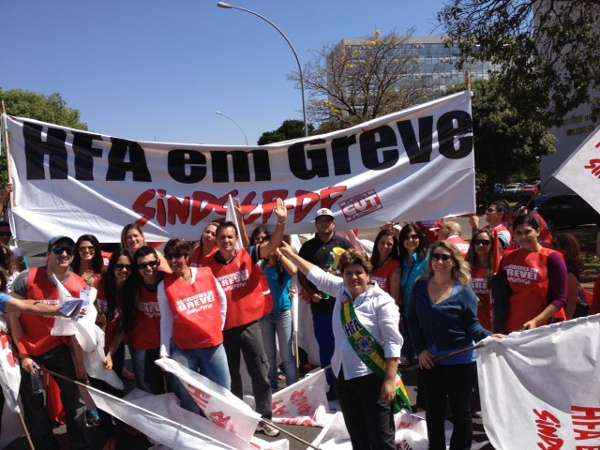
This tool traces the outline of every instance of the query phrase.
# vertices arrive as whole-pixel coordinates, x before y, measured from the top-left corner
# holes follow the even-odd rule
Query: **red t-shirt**
[[[206,255],[202,255],[202,250],[199,245],[192,253],[190,257],[190,267],[202,267],[207,266],[209,262],[218,250],[217,246],[213,247],[213,249]]]
[[[493,327],[492,314],[492,307],[490,287],[488,284],[489,270],[482,267],[473,267],[471,271],[471,285],[473,290],[479,299],[480,301],[478,305],[478,318],[483,327],[491,331]]]
[[[399,269],[400,265],[399,261],[392,259],[388,259],[383,266],[381,266],[373,270],[371,277],[372,280],[377,282],[378,286],[385,291],[391,294],[391,279],[393,274]]]
[[[133,328],[129,335],[129,342],[135,350],[146,350],[159,348],[160,344],[160,311],[157,299],[157,292],[154,290],[150,290],[142,284],[139,288],[139,295],[137,303],[135,306],[135,312]]]

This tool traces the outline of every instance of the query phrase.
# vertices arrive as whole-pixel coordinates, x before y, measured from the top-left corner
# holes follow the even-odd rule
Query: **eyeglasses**
[[[474,245],[486,246],[491,244],[491,241],[489,240],[480,239],[477,239],[473,240]]]
[[[131,264],[116,264],[115,263],[114,270],[131,270]]]
[[[173,254],[165,254],[165,258],[169,260],[174,259],[178,259],[187,257],[188,256],[182,253],[175,253]]]
[[[138,269],[142,270],[146,268],[156,268],[158,265],[158,261],[154,260],[156,261],[152,261],[138,264]]]
[[[72,247],[68,247],[64,246],[66,247],[55,247],[51,249],[51,251],[54,255],[59,256],[65,253],[69,256],[72,256],[73,252],[73,248]]]
[[[451,260],[452,256],[447,254],[437,253],[433,253],[431,256],[432,259],[436,261],[446,262],[450,260]]]

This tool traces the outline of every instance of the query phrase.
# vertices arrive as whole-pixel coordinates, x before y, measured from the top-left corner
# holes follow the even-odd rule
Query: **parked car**
[[[547,222],[551,229],[572,227],[589,224],[595,224],[600,227],[600,214],[584,200],[576,194],[548,194],[537,197],[532,202],[531,208],[537,210]]]

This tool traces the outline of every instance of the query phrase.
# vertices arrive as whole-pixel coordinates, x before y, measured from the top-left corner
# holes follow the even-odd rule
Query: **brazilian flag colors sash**
[[[344,331],[349,342],[359,358],[368,368],[383,379],[385,376],[385,360],[383,348],[365,327],[361,324],[356,315],[352,300],[351,300],[346,292],[341,303],[341,320]],[[396,395],[392,403],[393,414],[403,409],[411,411],[411,405],[407,390],[399,374],[396,377]]]

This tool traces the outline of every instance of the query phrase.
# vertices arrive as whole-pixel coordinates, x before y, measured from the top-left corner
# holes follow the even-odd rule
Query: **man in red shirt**
[[[53,318],[35,316],[24,313],[19,315],[9,315],[11,333],[20,357],[23,374],[21,385],[21,397],[25,412],[26,419],[35,447],[42,450],[59,448],[52,431],[52,426],[46,410],[42,396],[34,391],[34,385],[38,383],[41,374],[39,365],[72,379],[77,379],[74,363],[69,348],[69,337],[52,336],[51,331],[54,324]],[[75,243],[71,238],[63,236],[51,239],[48,246],[48,257],[46,267],[29,269],[19,274],[13,283],[13,297],[41,300],[51,304],[57,304],[60,297],[58,289],[50,277],[53,273],[73,297],[78,297],[87,286],[84,280],[70,270]],[[72,383],[57,377],[56,381],[60,389],[61,398],[66,414],[66,423],[71,449],[90,449],[80,421],[77,418],[77,410],[80,404],[79,389]]]

